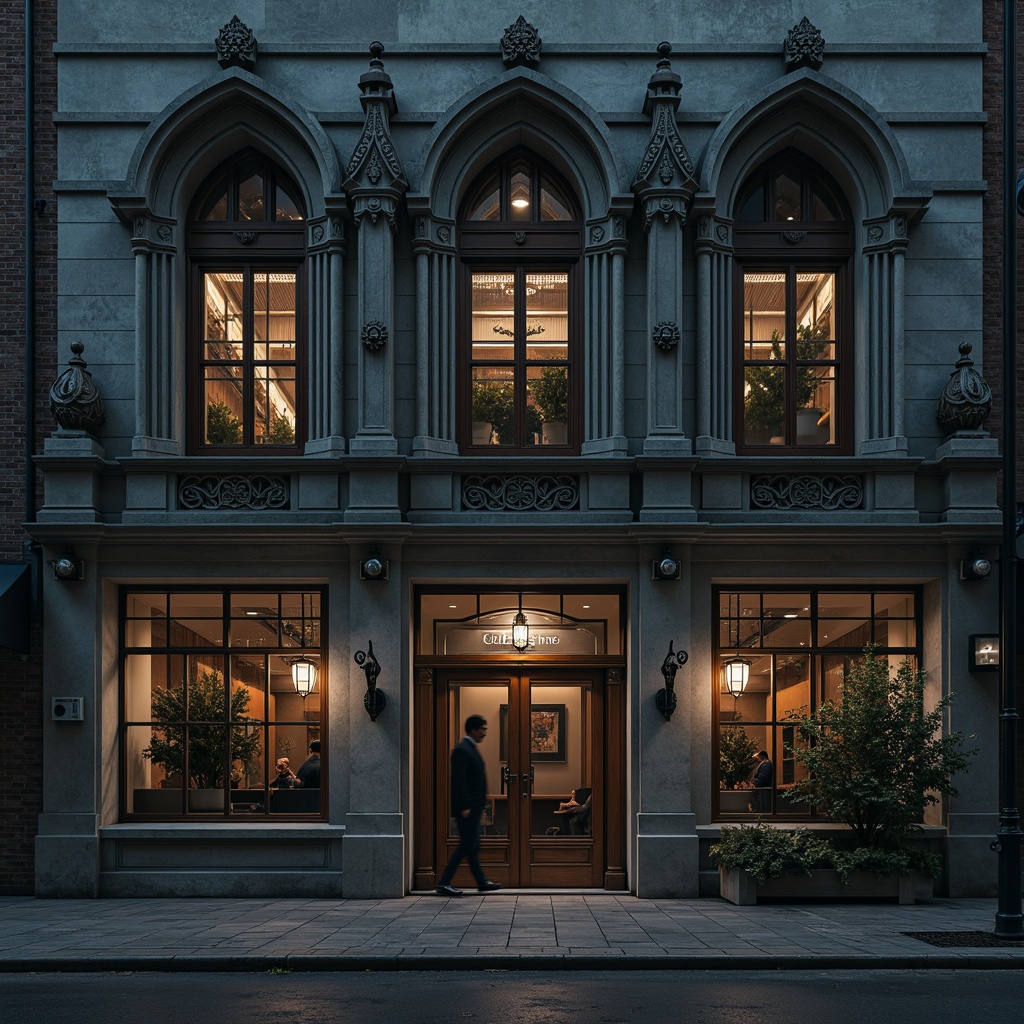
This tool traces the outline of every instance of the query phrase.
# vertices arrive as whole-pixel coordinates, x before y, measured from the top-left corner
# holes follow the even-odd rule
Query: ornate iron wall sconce
[[[355,663],[366,673],[367,690],[364,696],[364,706],[372,721],[376,721],[377,716],[385,709],[387,703],[385,694],[377,688],[377,680],[381,666],[373,654],[372,641],[369,641],[366,653],[358,650],[354,656]]]
[[[678,652],[673,652],[673,642],[670,641],[668,652],[660,670],[665,680],[665,687],[658,691],[655,698],[656,706],[666,720],[670,719],[676,707],[677,699],[674,689],[674,682],[676,673],[688,660],[688,653],[682,650]]]

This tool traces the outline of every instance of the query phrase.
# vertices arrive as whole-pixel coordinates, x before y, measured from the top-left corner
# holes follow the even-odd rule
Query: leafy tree
[[[292,445],[295,441],[294,429],[289,419],[283,415],[275,413],[269,427],[260,439],[262,443],[272,445]]]
[[[232,413],[230,406],[225,402],[219,401],[210,403],[207,408],[207,421],[206,430],[207,442],[211,444],[237,444],[241,442],[242,427],[240,419]]]
[[[187,685],[157,690],[152,694],[152,713],[155,727],[150,744],[141,754],[152,763],[163,765],[168,776],[185,777],[185,733],[187,727],[188,779],[190,788],[218,788],[224,785],[226,724],[210,724],[224,722],[226,692],[221,673],[212,669],[198,677],[192,672]],[[238,686],[230,695],[231,747],[231,764],[239,763],[245,776],[257,771],[261,748],[259,732],[250,732],[238,724],[254,721],[246,715],[250,701],[250,692],[245,686]]]
[[[942,717],[953,696],[944,696],[930,712],[924,711],[924,688],[927,674],[906,660],[891,674],[887,660],[869,645],[862,660],[852,666],[841,689],[840,701],[826,700],[814,715],[797,722],[804,744],[786,746],[789,753],[808,770],[808,775],[794,784],[784,795],[793,799],[810,802],[834,820],[845,822],[854,830],[857,847],[896,848],[915,822],[921,821],[926,807],[955,792],[951,779],[966,770],[977,749],[965,750],[965,737],[959,732],[941,736]]]
[[[759,747],[743,728],[734,726],[721,728],[719,739],[719,753],[720,775],[727,789],[734,789],[738,783],[746,780],[750,777],[753,758]]]

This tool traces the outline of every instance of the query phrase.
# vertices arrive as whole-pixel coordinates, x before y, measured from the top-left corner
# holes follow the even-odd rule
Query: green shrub
[[[781,829],[759,822],[755,825],[721,829],[720,840],[709,849],[710,857],[726,870],[746,870],[759,885],[786,872],[809,874],[812,868],[829,866],[832,849],[829,843],[816,837],[814,833],[807,828]]]

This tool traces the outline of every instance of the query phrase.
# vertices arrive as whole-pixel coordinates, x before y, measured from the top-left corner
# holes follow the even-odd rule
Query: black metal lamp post
[[[1003,413],[1001,596],[1000,822],[998,835],[992,846],[998,854],[998,901],[994,934],[1002,938],[1024,940],[1024,916],[1021,902],[1022,836],[1017,792],[1018,718],[1015,689],[1017,652],[1016,629],[1016,491],[1017,299],[1016,161],[1017,153],[1017,31],[1016,0],[1004,0],[1003,60],[1004,64],[1004,150]]]

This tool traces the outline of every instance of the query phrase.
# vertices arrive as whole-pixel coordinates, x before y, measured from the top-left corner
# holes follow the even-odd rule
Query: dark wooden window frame
[[[539,187],[542,173],[560,189],[564,198],[576,199],[560,175],[529,152],[520,149],[508,154],[481,174],[467,192],[465,204],[471,203],[487,180],[497,174],[501,187],[502,219],[497,221],[468,221],[466,208],[460,215],[457,236],[460,266],[457,284],[457,303],[460,310],[457,367],[458,390],[456,403],[457,435],[463,455],[553,457],[579,454],[582,435],[584,391],[582,347],[583,294],[582,281],[582,219],[577,208],[574,221],[535,221],[511,220],[509,214],[509,168],[523,157],[532,163],[532,188],[535,206],[539,207]],[[568,378],[569,396],[568,443],[564,445],[525,444],[526,396],[526,364],[524,346],[517,345],[514,359],[516,444],[510,445],[472,444],[471,372],[472,360],[472,273],[514,272],[518,284],[527,273],[568,272]],[[525,309],[520,303],[517,290],[516,321],[525,325]]]

